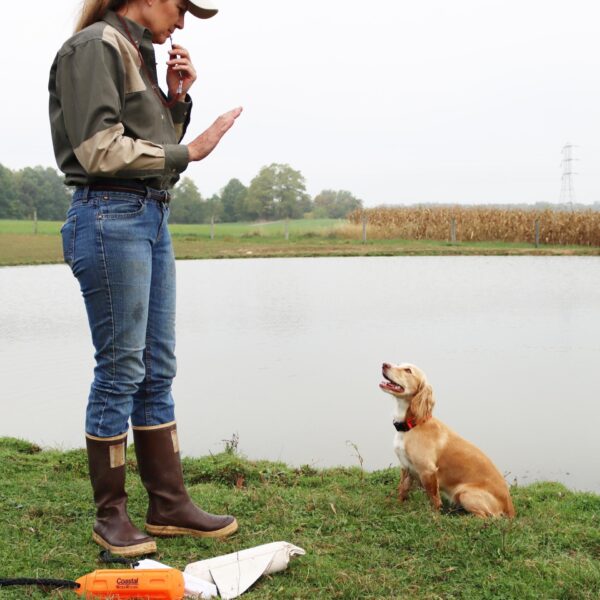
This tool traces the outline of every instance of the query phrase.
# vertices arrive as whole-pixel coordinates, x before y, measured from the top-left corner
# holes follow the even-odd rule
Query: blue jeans
[[[134,426],[162,425],[174,421],[174,403],[171,392],[172,381],[176,373],[175,346],[175,262],[168,225],[169,205],[144,196],[122,192],[90,191],[85,188],[76,191],[61,232],[65,259],[79,283],[85,303],[94,346],[96,363],[86,413],[86,434],[99,437],[117,436],[127,431],[129,418]]]

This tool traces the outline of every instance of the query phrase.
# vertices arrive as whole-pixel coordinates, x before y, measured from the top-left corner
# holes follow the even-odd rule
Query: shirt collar
[[[126,17],[123,17],[126,23],[132,38],[140,46],[145,45],[148,41],[151,45],[152,35],[149,30],[138,23]],[[108,10],[102,20],[114,27],[128,39],[128,37],[116,12]]]

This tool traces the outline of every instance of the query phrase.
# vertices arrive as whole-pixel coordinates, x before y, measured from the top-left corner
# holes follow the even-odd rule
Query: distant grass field
[[[260,223],[218,223],[213,226],[209,224],[170,224],[176,258],[181,259],[336,256],[453,255],[600,255],[600,247],[543,245],[538,248],[528,243],[490,241],[452,243],[443,240],[375,239],[375,230],[367,229],[367,243],[362,241],[362,225],[351,225],[348,221],[332,219],[305,219]],[[36,235],[34,231],[34,223],[30,221],[0,220],[0,266],[59,263],[63,261],[60,235],[61,221],[38,221]]]
[[[285,232],[285,221],[274,221],[276,222],[250,223],[216,223],[214,227],[215,235],[222,237],[247,237],[252,235],[267,237],[283,237]],[[297,235],[339,228],[347,222],[339,219],[301,219],[299,220],[289,220],[289,235]],[[170,231],[173,236],[211,237],[211,224],[170,224]],[[20,220],[0,220],[0,234],[34,234],[34,221]],[[47,235],[59,235],[63,221],[38,221],[37,228],[38,234]]]
[[[282,238],[285,234],[286,225],[285,221],[276,221],[274,222],[250,223],[219,223],[214,225],[215,237],[224,238],[232,237],[239,238],[255,237]],[[289,236],[323,235],[325,233],[331,233],[345,225],[347,221],[335,219],[299,219],[289,221],[287,225]],[[170,230],[173,237],[187,236],[194,237],[210,237],[212,226],[208,224],[170,224]]]
[[[25,220],[0,220],[0,234],[35,234],[35,226],[33,221]],[[37,226],[37,233],[44,235],[59,235],[63,222],[61,221],[38,221]]]

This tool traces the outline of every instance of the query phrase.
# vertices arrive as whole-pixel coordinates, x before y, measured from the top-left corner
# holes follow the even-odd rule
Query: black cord
[[[0,579],[0,588],[10,586],[19,586],[34,585],[44,587],[76,589],[77,589],[81,586],[77,582],[69,580],[35,578],[16,578],[12,579]]]
[[[112,555],[110,551],[104,550],[99,553],[99,561],[103,563],[109,564],[113,563],[120,564],[124,564],[132,568],[138,565],[140,562],[134,559],[129,559],[125,557],[117,556]]]
[[[34,585],[42,587],[58,588],[77,589],[81,586],[76,581],[56,579],[34,578],[7,578],[5,579],[0,579],[0,588],[12,586],[27,586]],[[107,550],[100,552],[99,561],[108,564],[113,563],[124,564],[132,568],[139,564],[137,560],[113,555]]]

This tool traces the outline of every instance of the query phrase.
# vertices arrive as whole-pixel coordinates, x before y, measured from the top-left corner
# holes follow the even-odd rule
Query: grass
[[[214,226],[215,235],[221,238],[250,238],[254,237],[271,238],[284,238],[286,226],[286,221],[276,221],[274,222],[244,223],[219,223]],[[290,236],[322,235],[331,233],[342,226],[346,222],[338,219],[297,219],[288,221],[287,227]],[[170,224],[170,230],[173,237],[191,237],[209,239],[211,231],[211,224]]]
[[[249,223],[218,223],[213,227],[218,237],[234,237],[238,238],[251,237],[283,237],[285,230],[285,221],[277,221],[273,222]],[[288,228],[290,235],[302,235],[308,233],[315,233],[332,230],[340,226],[345,222],[337,219],[301,219],[289,221]],[[190,237],[210,239],[211,229],[211,224],[170,224],[169,228],[174,237]],[[34,234],[34,221],[22,220],[0,220],[0,234]],[[38,235],[59,235],[63,221],[38,221],[37,226]]]
[[[329,219],[291,220],[288,225],[288,240],[285,239],[285,222],[215,224],[213,240],[210,225],[170,225],[176,258],[187,259],[341,256],[451,255],[600,255],[600,247],[543,245],[536,249],[532,244],[508,242],[464,242],[452,244],[446,241],[387,239],[369,239],[363,244],[361,227],[348,225],[346,221]],[[38,222],[38,234],[33,234],[33,223],[29,221],[0,220],[0,266],[57,263],[63,262],[60,232],[61,222]]]
[[[186,481],[194,499],[209,510],[232,512],[240,522],[240,532],[224,542],[182,538],[160,539],[158,560],[179,568],[194,561],[281,539],[305,548],[307,555],[293,560],[285,572],[261,580],[245,597],[252,599],[447,599],[553,599],[592,600],[600,596],[600,496],[589,493],[575,493],[556,483],[541,483],[511,489],[518,515],[514,520],[483,520],[450,511],[434,515],[422,491],[416,491],[403,506],[396,501],[397,469],[390,469],[368,473],[358,467],[316,470],[308,466],[295,468],[279,463],[246,460],[230,448],[228,452],[184,461]],[[93,511],[84,450],[43,450],[28,442],[0,437],[0,577],[44,577],[74,579],[99,567],[96,561],[98,549],[90,539]],[[134,521],[142,524],[146,502],[133,459],[128,458],[128,490],[130,497],[130,513]],[[71,592],[48,592],[34,588],[3,588],[0,598],[75,598]]]

